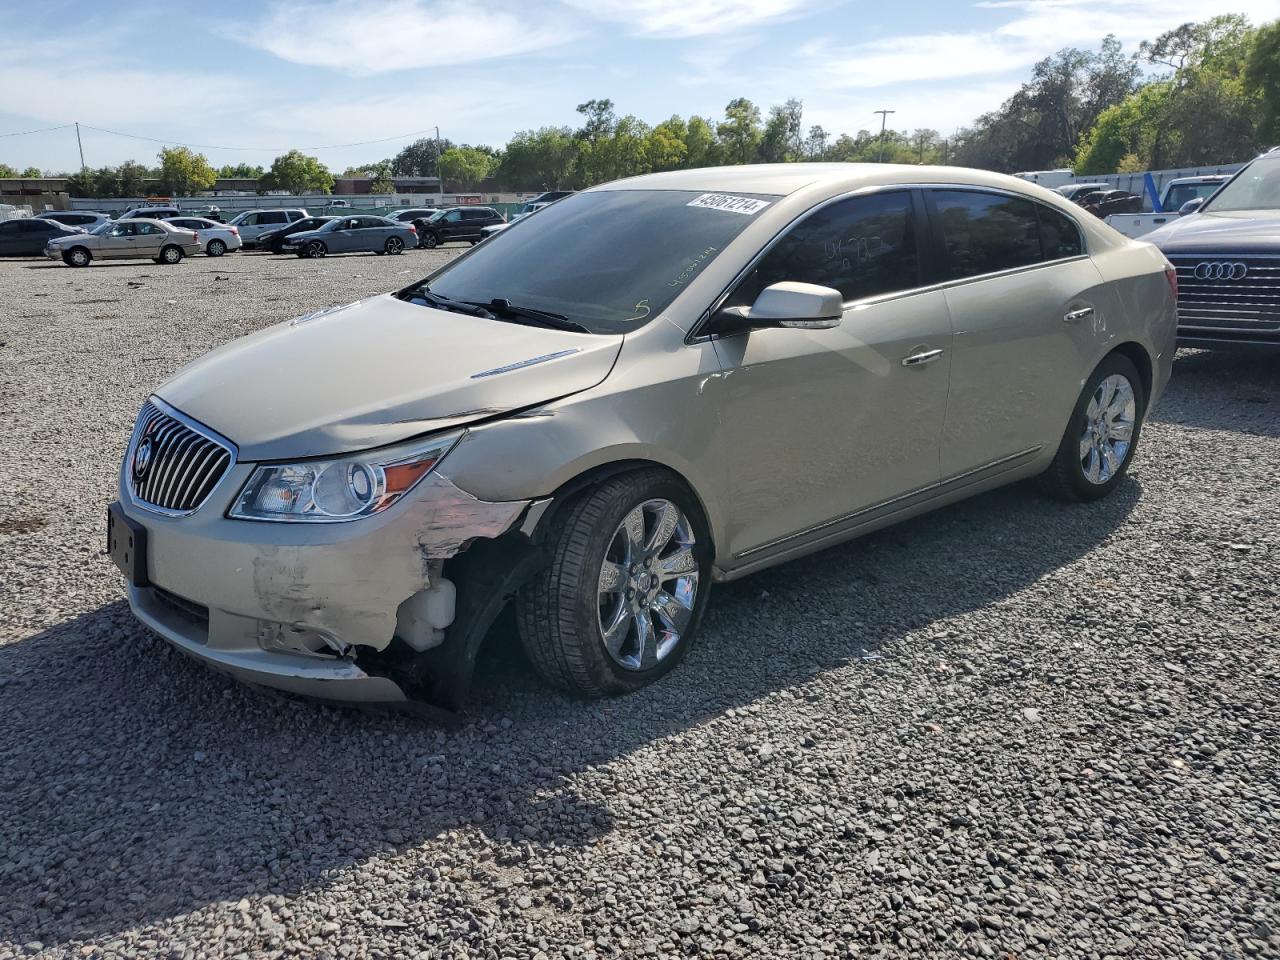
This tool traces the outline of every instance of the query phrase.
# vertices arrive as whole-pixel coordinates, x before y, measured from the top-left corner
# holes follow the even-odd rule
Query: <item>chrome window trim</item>
[[[1047,260],[999,271],[939,282],[842,303],[842,312],[855,307],[872,305],[992,278],[1001,277],[1090,258],[1086,233],[1075,216],[1033,197],[1003,188],[957,183],[905,183],[865,186],[828,198],[800,213],[779,230],[753,257],[702,313],[684,340],[689,345],[718,339],[726,335],[703,331],[722,303],[743,279],[777,243],[811,216],[831,205],[845,200],[887,192],[941,190],[961,190],[994,194],[1027,201],[1054,210],[1074,224],[1080,237],[1081,253],[1073,256]],[[928,229],[932,243],[933,224],[929,220]],[[727,336],[739,336],[739,331]]]
[[[175,519],[192,515],[212,500],[214,495],[232,473],[238,462],[238,448],[232,441],[173,407],[153,393],[148,397],[140,411],[128,444],[122,466],[121,494],[127,498],[130,505],[157,515]],[[152,405],[187,428],[213,443],[224,448],[230,456],[230,460],[222,475],[200,504],[191,510],[179,511],[161,507],[142,500],[134,495],[131,464],[144,424],[142,412],[148,402]]]

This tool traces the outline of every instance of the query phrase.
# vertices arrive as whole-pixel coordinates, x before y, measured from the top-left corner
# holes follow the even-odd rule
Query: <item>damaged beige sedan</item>
[[[1164,257],[1036,186],[995,174],[949,168],[790,164],[671,172],[612,183],[559,200],[403,290],[287,321],[222,347],[182,370],[146,400],[127,448],[107,538],[138,618],[185,652],[244,681],[328,699],[461,705],[484,633],[510,601],[532,665],[552,684],[589,697],[635,690],[676,666],[695,639],[713,581],[733,579],[1005,483],[1032,477],[1062,499],[1093,500],[1113,490],[1132,460],[1144,416],[1165,387],[1175,346],[1175,278]]]

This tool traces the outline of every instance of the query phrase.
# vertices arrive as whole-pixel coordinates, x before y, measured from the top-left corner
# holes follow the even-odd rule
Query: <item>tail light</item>
[[[199,243],[199,235],[198,231],[193,231],[193,243]]]
[[[407,228],[409,231],[415,234],[417,233],[416,227],[410,224]]]
[[[1175,267],[1171,265],[1167,265],[1164,272],[1167,281],[1173,294],[1175,302],[1178,296],[1178,285],[1177,272]]]
[[[235,236],[239,236],[239,232],[237,227],[229,227],[229,232]]]

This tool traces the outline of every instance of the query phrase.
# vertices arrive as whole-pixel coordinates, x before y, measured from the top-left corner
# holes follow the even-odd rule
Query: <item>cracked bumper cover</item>
[[[512,528],[530,501],[487,502],[465,493],[443,474],[431,472],[405,500],[381,514],[350,523],[318,524],[256,522],[226,519],[225,510],[252,470],[251,464],[238,464],[201,509],[189,516],[173,519],[145,510],[121,493],[124,511],[147,530],[147,572],[151,586],[129,588],[130,606],[141,621],[184,652],[245,682],[326,699],[363,702],[394,702],[412,698],[396,681],[362,668],[360,654],[387,650],[395,636],[398,605],[430,584],[429,564],[454,557],[472,540],[497,538]],[[353,649],[347,658],[282,651],[273,640],[281,630],[327,637]],[[189,603],[196,612],[174,603],[174,597]]]

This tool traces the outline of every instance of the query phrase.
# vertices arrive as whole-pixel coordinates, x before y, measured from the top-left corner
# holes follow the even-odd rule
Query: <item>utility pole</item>
[[[442,153],[441,146],[441,140],[438,124],[435,128],[437,152],[437,170],[438,190],[441,199],[440,202],[443,203],[443,180],[440,168],[440,158]]]
[[[887,115],[897,112],[894,110],[883,109],[872,112],[882,116],[882,126],[880,134],[880,145],[878,162],[883,163],[884,149],[884,139],[886,127]]]
[[[80,132],[79,122],[75,122],[75,127],[80,158],[81,168],[82,173],[85,171],[86,167],[84,159],[83,147]]]

